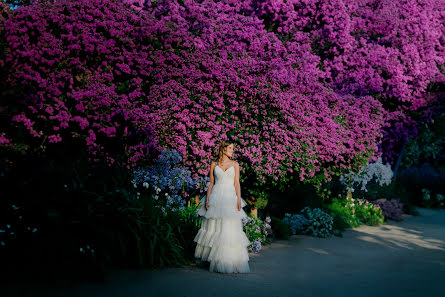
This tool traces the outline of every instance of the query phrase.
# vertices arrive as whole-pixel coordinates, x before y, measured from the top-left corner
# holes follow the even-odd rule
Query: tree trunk
[[[405,137],[402,147],[401,151],[396,162],[393,174],[394,179],[396,178],[400,162],[402,158],[405,148],[408,138],[409,137]]]
[[[347,194],[346,198],[347,200],[351,200],[352,198],[352,193],[350,189],[349,188]]]

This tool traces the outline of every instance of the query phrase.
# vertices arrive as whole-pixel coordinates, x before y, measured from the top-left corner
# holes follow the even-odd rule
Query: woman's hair
[[[221,160],[222,161],[225,149],[232,143],[225,140],[222,140],[216,153],[215,160],[216,163],[219,164]]]

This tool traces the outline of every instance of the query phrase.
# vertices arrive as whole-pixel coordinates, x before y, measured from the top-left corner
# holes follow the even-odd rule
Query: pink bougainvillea
[[[29,6],[18,7],[8,19],[3,21],[7,46],[7,55],[0,61],[9,72],[7,78],[11,87],[21,90],[23,97],[23,109],[11,118],[14,123],[23,125],[32,136],[47,139],[49,143],[57,143],[74,138],[81,138],[92,156],[100,155],[112,164],[116,157],[126,165],[129,160],[125,156],[126,152],[130,153],[132,162],[138,160],[157,148],[153,140],[152,123],[145,114],[146,108],[144,95],[140,90],[141,77],[148,80],[151,73],[150,68],[151,61],[145,58],[151,53],[149,48],[144,52],[138,51],[141,45],[140,32],[145,27],[147,31],[156,30],[156,20],[137,16],[132,11],[116,1],[59,1],[55,3],[48,2],[36,3]],[[11,138],[15,135],[6,135]]]
[[[176,148],[186,157],[185,163],[198,168],[200,174],[207,174],[212,149],[220,138],[229,138],[235,142],[237,155],[264,183],[268,176],[281,181],[288,172],[301,180],[311,179],[319,172],[327,179],[336,171],[346,169],[359,162],[364,155],[370,156],[377,151],[376,143],[379,137],[383,110],[379,102],[370,97],[340,96],[319,82],[322,73],[317,67],[319,60],[305,43],[288,44],[289,49],[272,33],[265,30],[263,22],[253,15],[244,13],[246,8],[242,2],[187,1],[182,4],[172,1],[162,1],[153,9],[147,9],[149,13],[170,24],[172,28],[162,44],[171,44],[176,50],[174,57],[178,62],[161,66],[162,76],[176,78],[152,87],[148,96],[157,115],[158,126],[168,127],[168,131],[164,130],[157,134],[157,144]]]
[[[379,100],[386,110],[385,120],[389,125],[384,131],[383,151],[385,160],[392,161],[399,152],[395,149],[401,140],[416,133],[416,124],[410,116],[412,112],[428,104],[426,91],[430,82],[445,82],[444,69],[440,72],[445,62],[445,5],[443,1],[423,0],[394,1],[388,0],[335,0],[331,1],[317,0],[252,0],[255,12],[265,23],[268,28],[282,40],[299,41],[302,35],[311,42],[311,47],[320,59],[319,68],[324,71],[324,82],[341,94],[369,95]]]
[[[292,176],[300,180],[322,181],[379,156],[378,148],[386,126],[396,117],[403,127],[407,117],[404,109],[388,108],[388,102],[407,102],[412,109],[422,105],[422,88],[431,80],[440,78],[437,69],[426,69],[443,58],[436,53],[440,44],[425,50],[426,55],[408,65],[396,60],[405,55],[415,56],[415,47],[402,52],[396,45],[380,44],[362,32],[370,15],[364,2],[330,1],[173,1],[62,0],[54,3],[38,3],[19,8],[3,21],[8,53],[0,61],[8,71],[8,83],[23,91],[24,105],[12,118],[36,137],[46,136],[53,143],[63,142],[68,137],[80,138],[93,156],[100,155],[112,163],[118,158],[132,166],[147,157],[149,153],[162,148],[176,148],[196,174],[207,174],[213,150],[221,139],[229,139],[235,143],[235,154],[243,169],[262,182],[282,183]],[[2,139],[14,139],[13,135],[2,134]],[[430,32],[430,42],[439,38]]]

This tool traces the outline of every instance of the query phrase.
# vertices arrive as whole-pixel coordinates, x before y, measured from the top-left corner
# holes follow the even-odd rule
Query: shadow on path
[[[19,289],[11,286],[7,296],[104,296],[108,297],[121,296],[178,296],[222,296],[226,297],[293,296],[341,297],[350,296],[356,297],[367,296],[371,297],[388,296],[392,297],[403,296],[445,297],[445,210],[433,210],[418,207],[420,216],[404,215],[404,220],[400,222],[389,221],[388,224],[377,227],[363,226],[345,231],[343,237],[317,238],[300,235],[292,236],[290,240],[278,240],[267,246],[258,254],[250,254],[250,262],[251,274],[224,274],[208,272],[208,268],[192,266],[159,270],[122,270],[111,273],[106,283],[100,284],[84,284],[69,288],[48,289],[33,287]]]

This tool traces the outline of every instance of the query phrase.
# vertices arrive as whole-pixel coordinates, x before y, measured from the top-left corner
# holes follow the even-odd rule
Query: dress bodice
[[[213,168],[214,181],[214,185],[209,195],[203,195],[201,199],[201,207],[198,214],[207,218],[218,218],[231,217],[242,218],[248,216],[242,208],[247,205],[246,201],[240,197],[241,201],[241,209],[237,210],[237,203],[238,197],[235,185],[235,179],[236,171],[233,165],[226,169],[225,171],[217,165]],[[206,204],[210,207],[208,209],[204,208]]]
[[[225,171],[220,167],[217,164],[214,169],[215,185],[218,184],[234,184],[235,174],[235,169],[233,165],[231,166]]]

